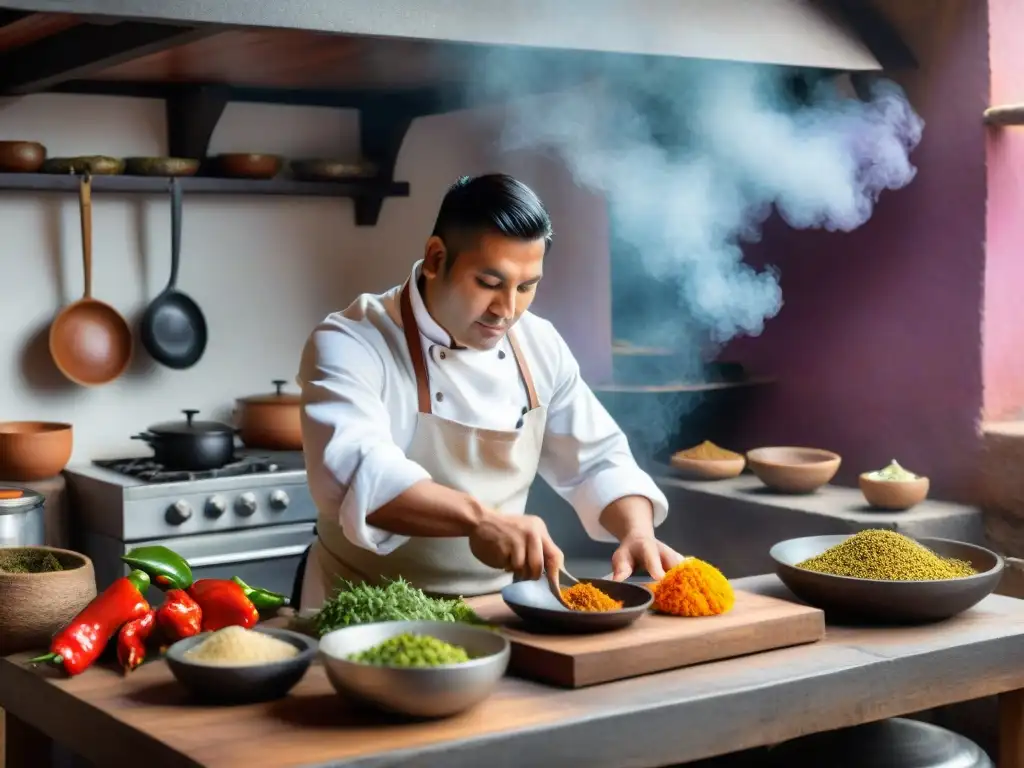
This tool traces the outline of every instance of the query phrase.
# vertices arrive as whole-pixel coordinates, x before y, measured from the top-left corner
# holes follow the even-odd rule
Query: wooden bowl
[[[227,153],[218,156],[216,164],[221,174],[228,177],[258,179],[269,179],[275,177],[280,171],[282,164],[282,158],[276,155],[245,153]]]
[[[747,461],[741,456],[734,459],[696,459],[673,455],[670,459],[671,466],[681,475],[689,479],[702,480],[719,480],[732,478],[741,474]]]
[[[747,464],[753,473],[768,487],[779,492],[793,494],[804,494],[813,492],[830,481],[839,469],[841,458],[838,454],[822,449],[803,447],[780,446],[753,449],[747,453]]]
[[[866,500],[871,506],[881,509],[897,511],[907,510],[924,500],[928,494],[930,483],[928,477],[919,477],[913,480],[901,481],[890,481],[871,479],[868,472],[859,476],[859,486]]]
[[[0,571],[0,655],[46,648],[54,634],[69,623],[97,594],[93,563],[88,557],[73,551],[49,547],[18,547],[14,550],[36,550],[53,553],[65,570],[45,573],[11,573]]]
[[[0,422],[0,478],[11,481],[34,481],[50,478],[60,474],[71,458],[73,447],[73,427],[68,423],[33,421]]]
[[[37,142],[27,141],[0,141],[0,172],[22,172],[31,173],[38,172],[46,159],[47,151],[44,145]]]

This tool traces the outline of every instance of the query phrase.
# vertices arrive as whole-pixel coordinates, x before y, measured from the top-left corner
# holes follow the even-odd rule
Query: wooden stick
[[[999,768],[1024,768],[1024,690],[1019,689],[999,695],[999,747],[998,764]]]

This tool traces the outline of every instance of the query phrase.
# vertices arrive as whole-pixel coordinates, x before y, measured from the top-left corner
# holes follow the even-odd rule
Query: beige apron
[[[400,294],[401,323],[412,360],[418,395],[418,413],[412,440],[405,455],[423,467],[436,483],[470,494],[486,506],[509,515],[524,515],[528,492],[537,474],[546,420],[546,408],[540,405],[523,352],[510,329],[508,337],[530,403],[518,430],[503,431],[479,429],[437,417],[432,413],[430,385],[419,330],[413,313],[406,283]],[[512,581],[512,573],[485,566],[472,554],[467,537],[414,537],[388,555],[380,555],[349,542],[337,520],[318,519],[318,538],[310,552],[303,582],[301,608],[318,608],[326,597],[336,590],[339,577],[357,583],[379,584],[400,577],[429,594],[456,596],[468,596],[497,592]]]

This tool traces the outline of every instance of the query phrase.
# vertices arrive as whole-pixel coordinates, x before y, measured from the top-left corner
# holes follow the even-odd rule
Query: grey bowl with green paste
[[[510,654],[510,644],[504,636],[494,630],[456,622],[434,621],[387,621],[353,625],[327,633],[320,639],[319,654],[330,682],[337,692],[394,713],[415,717],[432,718],[450,716],[474,706],[492,693],[507,670]],[[465,650],[469,660],[455,663],[443,663],[426,666],[393,665],[353,660],[365,652],[401,635],[426,635]]]

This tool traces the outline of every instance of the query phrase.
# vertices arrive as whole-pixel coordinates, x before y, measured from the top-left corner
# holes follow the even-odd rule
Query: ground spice
[[[617,610],[622,608],[624,602],[615,600],[591,584],[580,582],[570,587],[561,589],[562,598],[569,607],[578,611],[591,611],[595,612]]]
[[[13,573],[45,573],[63,570],[63,566],[53,553],[35,550],[15,549],[10,550],[0,549],[0,572]]]
[[[894,581],[913,581],[951,579],[974,575],[976,571],[969,562],[941,557],[912,539],[894,531],[881,529],[869,529],[858,533],[817,556],[798,563],[797,567],[825,574],[867,579]]]
[[[648,586],[655,594],[654,608],[663,613],[679,616],[693,617],[718,615],[730,611],[735,602],[735,594],[729,581],[717,568],[704,561],[692,557],[686,559],[668,571],[660,581]]]
[[[679,452],[675,455],[681,458],[700,460],[733,460],[743,458],[740,454],[724,449],[709,441],[705,441],[700,444]]]

